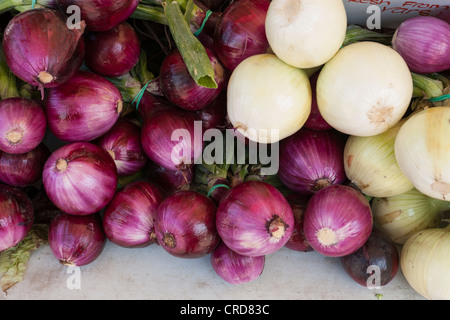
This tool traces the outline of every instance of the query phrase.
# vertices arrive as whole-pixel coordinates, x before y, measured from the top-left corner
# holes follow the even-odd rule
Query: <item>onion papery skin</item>
[[[385,286],[391,282],[396,276],[400,266],[399,253],[396,245],[390,237],[377,229],[374,229],[365,244],[355,252],[349,255],[339,258],[344,269],[347,273],[356,283],[369,288]],[[375,279],[371,278],[372,274],[368,271],[375,266],[378,267],[379,271],[376,275]]]
[[[419,191],[431,197],[448,201],[450,200],[450,149],[447,137],[450,133],[448,122],[450,118],[450,107],[436,107],[424,110],[410,116],[400,129],[397,135],[395,143],[395,155],[399,166],[405,175]]]
[[[429,16],[423,16],[421,17],[414,17],[406,20],[398,27],[393,37],[392,46],[406,61],[411,71],[424,74],[430,73],[441,72],[450,69],[450,24],[438,18]]]
[[[224,242],[220,242],[220,243],[211,255],[211,264],[215,272],[225,281],[233,285],[239,285],[251,282],[259,277],[263,272],[265,265],[265,256],[253,257],[241,255],[234,252],[226,246]]]
[[[278,57],[285,62],[295,67],[304,69],[316,67],[324,64],[333,57],[343,44],[345,37],[347,25],[347,13],[341,0],[326,0],[322,1],[310,0],[272,0],[268,10],[265,25],[267,38],[271,48]]]
[[[137,173],[144,168],[148,160],[141,143],[141,131],[138,125],[128,120],[119,118],[115,125],[106,133],[99,138],[95,143],[110,153],[117,167],[117,172],[119,176],[130,176]]]
[[[80,0],[57,0],[58,4],[65,12],[69,6],[74,5],[78,6],[81,11],[81,19],[85,21],[87,30],[100,32],[110,30],[130,17],[136,9],[140,1],[138,0],[94,0],[90,1]]]
[[[43,173],[43,184],[49,198],[59,209],[66,213],[77,215],[88,215],[99,211],[105,207],[112,199],[116,191],[118,180],[117,170],[114,162],[108,152],[96,145],[86,142],[77,142],[65,145],[54,151],[48,159],[44,166]]]
[[[209,49],[205,48],[207,54],[214,70],[214,79],[218,88],[207,88],[197,84],[190,74],[181,54],[178,49],[173,50],[163,61],[160,68],[159,80],[160,90],[164,97],[174,104],[183,109],[190,111],[200,110],[206,107],[214,101],[222,92],[226,86],[228,75],[221,63],[216,56],[214,52]]]
[[[362,192],[367,195],[373,197],[388,197],[398,195],[413,189],[413,185],[409,179],[404,175],[397,162],[395,155],[395,139],[404,121],[402,120],[392,128],[378,135],[367,137],[350,136],[347,140],[344,151],[344,158],[345,172],[350,181]]]
[[[202,156],[203,148],[203,139],[195,139],[195,122],[198,120],[193,112],[187,111],[176,107],[172,107],[154,113],[149,120],[145,121],[141,130],[141,142],[144,150],[149,159],[161,166],[169,170],[178,170],[182,171],[191,170],[194,162]],[[174,133],[174,141],[171,140]],[[179,132],[179,136],[175,133]]]
[[[105,77],[119,77],[129,72],[137,63],[139,59],[141,46],[140,41],[136,32],[132,26],[128,22],[124,22],[107,31],[101,32],[90,32],[85,35],[85,43],[86,47],[85,62],[87,67],[94,72]]]
[[[25,192],[17,188],[16,188],[2,184],[0,184],[0,219],[1,223],[0,228],[0,252],[16,246],[19,242],[23,240],[31,229],[34,219],[34,211],[32,202]]]
[[[26,11],[17,15],[11,19],[4,32],[3,43],[5,58],[10,69],[17,77],[30,84],[39,88],[43,94],[44,88],[56,87],[66,82],[75,75],[83,62],[85,49],[83,35],[85,26],[82,22],[79,29],[69,29],[66,24],[66,16],[54,9],[36,9]]]
[[[221,201],[218,207],[216,221],[217,229],[222,240],[230,249],[239,254],[252,257],[268,255],[275,252],[284,246],[289,240],[293,232],[295,222],[292,208],[281,192],[271,185],[267,183],[259,181],[248,181],[234,186],[225,196]]]
[[[379,198],[373,198],[372,203],[372,212],[375,226],[390,237],[396,244],[404,244],[410,236],[419,231],[434,227],[439,223],[440,214],[444,212],[450,208],[450,203],[447,201],[436,199],[423,194],[415,188],[411,190],[395,196]]]
[[[34,149],[26,153],[20,154],[11,154],[0,151],[0,181],[14,187],[25,187],[33,184],[41,179],[44,166],[51,153],[48,147],[43,144],[41,144]]]
[[[262,143],[275,143],[293,134],[302,128],[310,114],[311,110],[312,94],[309,79],[303,70],[288,65],[272,54],[262,54],[249,57],[239,64],[230,77],[227,89],[227,110],[229,120],[233,127],[245,137],[255,142]]]
[[[417,232],[409,238],[403,246],[400,257],[400,265],[402,272],[406,279],[413,289],[426,298],[430,300],[450,300],[450,285],[449,281],[450,259],[449,255],[450,237],[449,227],[445,228],[432,228]]]
[[[312,93],[312,97],[311,112],[307,120],[303,126],[307,128],[313,130],[329,130],[333,129],[323,118],[318,107],[317,102],[317,94],[316,92],[317,82],[320,72],[315,72],[310,78],[310,82]]]
[[[31,100],[23,98],[10,98],[0,101],[0,150],[12,154],[20,154],[29,152],[38,146],[43,140],[45,136],[47,127],[47,122],[45,113],[41,106],[35,102]]]
[[[101,217],[99,213],[83,216],[77,216],[65,213],[61,213],[52,220],[49,227],[48,241],[52,252],[62,265],[69,266],[84,266],[91,263],[97,259],[103,251],[106,244],[107,239],[103,229]]]
[[[185,190],[189,189],[194,177],[194,173],[193,170],[187,170],[183,171],[177,170],[169,170],[157,164],[152,161],[149,161],[144,170],[146,179],[160,187],[166,195],[170,195],[176,191]]]
[[[128,248],[139,248],[146,247],[156,242],[155,226],[155,222],[157,218],[157,209],[163,199],[163,195],[156,186],[145,181],[136,181],[127,185],[116,193],[114,197],[104,210],[103,219],[103,228],[108,239],[112,242],[120,246]]]
[[[239,0],[230,4],[221,15],[215,30],[214,35],[213,48],[221,62],[228,70],[233,71],[237,65],[247,58],[253,55],[266,53],[269,49],[269,44],[266,36],[265,25],[266,17],[270,2],[269,0]]]
[[[203,127],[204,132],[210,129],[216,129],[223,130],[227,127],[228,123],[227,118],[227,102],[226,93],[224,90],[211,104],[204,108],[196,111],[197,118],[202,121]]]
[[[202,257],[213,252],[220,240],[215,223],[217,209],[212,200],[197,192],[190,190],[183,190],[172,194],[163,201],[158,208],[157,218],[155,227],[157,240],[161,247],[170,254],[176,257],[189,259],[193,259]]]
[[[344,185],[333,185],[319,191],[310,198],[308,205],[304,214],[303,228],[306,238],[314,250],[326,256],[333,257],[340,257],[351,254],[360,248],[367,240],[372,230],[373,224],[373,219],[370,205],[367,199],[357,190],[351,187]]]
[[[317,131],[303,128],[296,133],[280,142],[280,167],[278,173],[280,180],[291,190],[302,195],[309,196],[328,186],[336,184],[343,184],[347,179],[344,168],[344,162],[343,160],[345,141],[335,130]]]
[[[96,74],[88,71],[79,71],[75,76],[66,83],[56,88],[49,89],[46,95],[44,105],[48,123],[48,127],[57,138],[65,142],[89,142],[99,137],[112,128],[117,121],[123,109],[123,100],[120,92],[112,83]]]
[[[317,83],[317,101],[319,110],[325,121],[337,130],[345,134],[357,136],[372,136],[387,131],[402,119],[408,109],[413,93],[413,83],[411,73],[406,63],[398,53],[390,47],[375,42],[365,41],[348,45],[341,49],[321,70]]]
[[[293,232],[290,238],[284,246],[294,251],[305,252],[309,252],[313,250],[306,239],[303,230],[303,219],[304,213],[306,209],[309,198],[298,194],[292,194],[286,197],[293,211],[295,224]]]

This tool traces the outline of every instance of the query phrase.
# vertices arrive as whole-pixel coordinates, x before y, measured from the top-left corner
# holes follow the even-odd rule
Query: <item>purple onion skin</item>
[[[206,48],[207,53],[214,69],[215,75],[214,79],[217,84],[217,88],[208,88],[198,85],[189,73],[181,53],[176,49],[167,56],[162,63],[160,70],[159,80],[161,93],[171,102],[181,108],[190,111],[200,110],[211,104],[223,91],[228,79],[228,74],[218,59],[212,51]]]
[[[145,168],[145,177],[154,184],[158,185],[161,189],[166,195],[170,195],[178,191],[185,190],[189,189],[191,184],[193,180],[194,175],[193,170],[186,170],[183,172],[179,170],[169,170],[157,164],[152,161],[149,161]]]
[[[0,150],[12,154],[20,154],[29,152],[38,146],[43,140],[45,136],[47,127],[47,122],[45,113],[41,106],[35,102],[31,100],[23,98],[10,98],[0,101]]]
[[[450,24],[438,18],[429,16],[422,17],[414,17],[403,22],[397,29],[392,41],[392,47],[403,57],[411,71],[419,73],[430,73],[441,72],[450,69]]]
[[[80,29],[69,29],[66,24],[66,17],[61,13],[52,9],[36,9],[23,12],[12,18],[4,32],[3,44],[6,61],[11,70],[17,77],[30,84],[39,88],[43,94],[44,88],[56,87],[66,82],[73,77],[83,63],[85,47],[82,37],[84,30],[83,22]]]
[[[342,184],[347,180],[343,161],[345,144],[341,136],[335,130],[317,131],[303,128],[294,134],[280,142],[280,168],[278,174],[280,179],[290,190],[303,195],[310,196],[325,187],[336,184]]]
[[[303,218],[309,199],[310,198],[300,195],[296,194],[292,194],[286,197],[286,198],[291,206],[294,216],[294,227],[293,232],[291,236],[285,245],[285,247],[295,251],[304,252],[308,252],[313,251],[312,247],[308,242],[304,234],[303,227]]]
[[[271,0],[241,0],[232,2],[223,13],[217,25],[214,36],[214,50],[222,63],[228,70],[232,71],[245,59],[253,55],[266,53],[269,48],[265,30],[265,20]]]
[[[227,100],[226,93],[224,90],[210,105],[200,110],[196,111],[198,119],[202,121],[204,131],[211,129],[215,129],[224,130],[227,126]]]
[[[89,142],[101,136],[111,129],[117,121],[123,109],[123,100],[120,92],[112,83],[92,72],[80,71],[66,83],[58,87],[48,90],[45,100],[44,105],[47,116],[48,126],[52,133],[59,139],[65,142]]]
[[[101,210],[111,201],[116,191],[118,181],[117,170],[114,162],[108,152],[96,145],[85,142],[77,142],[65,145],[53,152],[44,165],[43,174],[43,184],[49,198],[58,208],[64,212],[75,215],[89,215]]]
[[[166,198],[159,206],[155,230],[158,242],[164,250],[176,257],[190,259],[199,258],[211,253],[217,246],[220,240],[215,224],[216,212],[216,207],[212,200],[197,192],[190,190],[183,190],[175,193]]]
[[[47,160],[51,153],[48,147],[43,144],[41,144],[34,149],[24,154],[10,154],[0,151],[0,181],[14,187],[25,187],[39,181],[42,177],[43,168]]]
[[[157,211],[158,207],[163,200],[163,196],[156,185],[143,181],[136,181],[127,185],[122,189],[118,191],[112,200],[107,206],[104,211],[103,218],[103,228],[108,239],[112,242],[120,246],[128,248],[139,248],[146,247],[156,242],[155,226],[155,222],[157,218]]]
[[[26,236],[31,229],[34,219],[34,212],[32,203],[29,197],[22,190],[5,185],[0,184],[0,252],[11,248],[15,246],[26,237]]]
[[[251,282],[259,277],[263,272],[265,265],[265,256],[251,257],[238,254],[230,249],[222,242],[220,243],[211,255],[211,264],[216,273],[225,281],[233,285],[239,285]]]
[[[399,253],[396,245],[389,236],[378,230],[374,229],[365,244],[355,252],[349,255],[339,258],[344,269],[353,280],[364,287],[375,286],[384,286],[391,282],[395,277],[399,268]],[[380,268],[380,283],[378,284],[371,282],[369,278],[371,275],[368,271],[370,266],[376,266]]]
[[[96,141],[96,144],[108,151],[113,158],[117,168],[118,176],[129,176],[137,173],[144,168],[148,160],[141,143],[141,134],[140,127],[133,122],[123,119],[119,119],[113,127]]]
[[[139,3],[139,0],[92,0],[88,1],[84,0],[57,0],[58,5],[63,9],[64,13],[70,5],[77,5],[81,11],[81,17],[86,23],[87,30],[99,32],[106,31],[111,29],[128,19],[136,9]]]
[[[140,102],[138,106],[138,112],[142,119],[142,122],[145,123],[158,111],[168,108],[174,108],[173,104],[169,102],[164,98],[159,96],[156,96],[147,91],[145,91]]]
[[[292,235],[294,227],[294,217],[292,209],[285,197],[274,187],[267,183],[259,181],[249,181],[237,185],[232,188],[221,201],[218,207],[216,221],[217,229],[221,238],[228,247],[235,252],[242,255],[255,257],[270,254],[278,250],[284,246]]]
[[[363,246],[370,235],[373,225],[372,211],[368,200],[358,191],[351,187],[343,185],[332,185],[319,191],[310,198],[304,215],[303,228],[306,239],[314,250],[326,256],[335,257],[340,257],[351,254]]]
[[[101,217],[98,213],[86,216],[77,216],[65,213],[61,213],[52,220],[49,227],[49,233],[48,237],[49,245],[54,255],[62,265],[69,266],[84,266],[91,263],[97,259],[103,251],[106,244],[107,239],[103,229]]]
[[[141,141],[144,150],[149,159],[161,166],[169,170],[178,170],[182,171],[190,170],[195,161],[202,156],[203,148],[203,137],[196,139],[195,128],[195,122],[197,119],[194,113],[175,107],[162,109],[161,112],[155,112],[143,125],[141,132]],[[186,136],[186,139],[176,136],[172,142],[172,136],[175,130],[179,130],[180,134],[185,134],[189,133],[190,137]]]
[[[85,35],[85,42],[86,48],[85,61],[86,65],[89,69],[97,74],[107,77],[118,77],[127,73],[135,66],[139,59],[140,55],[140,41],[133,27],[128,22],[124,22],[107,31],[101,32],[90,32]]]
[[[316,130],[331,130],[334,128],[326,122],[322,116],[318,107],[317,101],[316,90],[317,80],[320,73],[321,72],[317,72],[310,77],[310,81],[312,92],[312,97],[311,112],[306,122],[305,121],[304,127],[309,129]]]

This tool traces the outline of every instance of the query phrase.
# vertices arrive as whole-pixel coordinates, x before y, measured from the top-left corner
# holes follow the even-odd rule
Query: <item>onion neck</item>
[[[284,235],[286,231],[287,227],[286,223],[284,222],[282,218],[277,215],[275,215],[271,220],[267,222],[266,227],[269,234],[273,237],[277,239],[281,239]]]
[[[46,84],[51,83],[54,79],[53,75],[45,71],[39,72],[38,79],[41,84]]]
[[[60,264],[64,266],[71,267],[77,266],[75,264],[69,261],[65,260],[59,260]]]
[[[176,247],[176,240],[173,234],[169,233],[165,233],[163,237],[163,241],[164,245],[172,249]]]
[[[314,191],[318,191],[332,185],[332,181],[328,178],[321,178],[316,181],[314,185]]]

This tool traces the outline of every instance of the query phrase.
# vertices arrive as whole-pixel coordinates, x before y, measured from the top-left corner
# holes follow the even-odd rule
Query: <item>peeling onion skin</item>
[[[31,229],[34,219],[34,212],[33,205],[29,197],[20,189],[9,186],[8,185],[0,184],[0,252],[4,251],[15,246],[26,237],[26,236]]]
[[[283,195],[274,187],[268,183],[257,181],[249,181],[237,185],[230,190],[221,201],[218,207],[216,221],[217,229],[221,238],[230,249],[239,254],[247,256],[263,256],[274,252],[282,248],[287,242],[293,233],[294,223],[294,217],[292,209],[290,205]]]
[[[62,265],[69,266],[84,266],[91,263],[97,259],[103,251],[107,239],[103,230],[101,216],[97,213],[86,216],[76,216],[64,213],[61,213],[52,220],[49,227],[49,235],[48,237],[49,245],[54,255]]]

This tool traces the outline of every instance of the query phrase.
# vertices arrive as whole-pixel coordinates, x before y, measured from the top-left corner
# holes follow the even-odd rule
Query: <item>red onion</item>
[[[92,71],[100,75],[107,77],[118,77],[127,73],[135,66],[139,59],[140,55],[140,41],[133,27],[128,22],[124,22],[107,31],[101,32],[92,32],[85,35],[86,52],[85,57],[86,66]]]
[[[116,167],[113,160],[107,151],[93,144],[85,142],[76,142],[61,147],[52,153],[44,166],[43,173],[43,184],[49,198],[58,208],[67,213],[75,215],[86,215],[94,213],[104,208],[112,199],[115,194],[118,180]]]
[[[343,268],[352,279],[359,284],[366,287],[379,287],[384,286],[391,282],[398,272],[399,266],[399,254],[396,245],[390,237],[378,230],[374,229],[365,244],[355,252],[349,255],[344,256],[340,258]],[[373,272],[373,278],[371,276]]]
[[[266,53],[269,48],[265,30],[265,20],[269,5],[271,0],[239,0],[230,4],[222,14],[215,31],[214,38],[214,50],[222,63],[228,70],[234,70],[240,62],[253,55]]]
[[[194,113],[175,107],[171,107],[155,113],[146,121],[145,121],[141,130],[141,140],[144,151],[151,160],[163,167],[169,170],[179,170],[183,172],[190,170],[195,161],[201,157],[203,150],[203,138],[198,136],[198,132],[202,132],[202,127],[200,121],[200,128],[196,130],[195,122],[198,121]]]
[[[294,219],[293,212],[289,204],[283,195],[274,187],[267,183],[259,181],[249,181],[241,183],[229,190],[218,206],[216,221],[217,229],[221,238],[230,249],[239,254],[250,256],[263,256],[274,252],[283,247],[292,235],[294,226]]]
[[[48,239],[49,245],[54,255],[62,265],[69,266],[83,266],[91,263],[99,257],[105,246],[107,239],[103,230],[102,222],[100,214],[96,213],[88,216],[76,216],[64,213],[61,213],[52,220],[49,227],[49,232]]]
[[[145,247],[156,242],[156,236],[154,227],[157,216],[157,209],[164,198],[158,188],[154,185],[145,181],[136,181],[127,185],[122,189],[118,191],[112,200],[107,206],[104,211],[103,218],[103,228],[108,239],[112,242],[120,246],[130,248]]]
[[[143,169],[148,159],[141,144],[141,134],[140,127],[134,123],[124,119],[119,119],[115,125],[105,134],[99,138],[95,143],[107,151],[108,151],[114,160],[117,170],[119,176],[129,176],[137,173],[142,169]]]
[[[68,81],[79,69],[84,59],[84,42],[82,38],[85,26],[83,22],[80,29],[68,29],[66,22],[67,18],[60,12],[52,9],[37,9],[23,12],[12,18],[4,32],[3,44],[6,61],[12,72],[19,78],[30,84],[39,88],[43,94],[44,89],[58,86]]]
[[[34,149],[26,153],[20,154],[11,154],[0,151],[0,181],[11,186],[18,187],[23,187],[28,186],[40,180],[41,179],[44,165],[50,155],[50,150],[46,145],[41,144]]]
[[[88,1],[84,0],[57,0],[58,4],[65,12],[69,6],[74,5],[78,6],[81,10],[81,18],[86,22],[88,30],[100,32],[109,30],[126,20],[131,16],[136,9],[140,1],[138,0],[92,0]]]
[[[332,185],[319,191],[310,198],[304,215],[303,226],[304,233],[308,242],[314,250],[324,255],[332,257],[341,257],[352,253],[359,249],[367,240],[372,230],[373,222],[371,208],[367,199],[357,190],[351,187],[344,185]]]
[[[304,252],[314,251],[311,246],[308,242],[305,236],[303,229],[303,221],[304,213],[308,204],[309,198],[301,195],[296,194],[292,194],[286,197],[293,211],[295,221],[292,235],[285,245],[285,247],[295,251]]]
[[[210,105],[200,110],[197,110],[196,112],[198,119],[202,121],[203,127],[203,131],[206,131],[210,129],[217,129],[222,130],[227,127],[227,102],[226,93],[224,90]]]
[[[221,242],[211,255],[211,263],[214,270],[222,279],[231,284],[238,285],[250,282],[258,278],[263,272],[265,265],[265,256],[251,257],[238,254],[234,252],[225,245],[225,243]]]
[[[343,159],[344,155],[345,142],[339,134],[335,130],[319,131],[315,131],[305,128],[303,128],[296,133],[280,142],[280,168],[278,174],[281,181],[291,190],[297,193],[305,195],[311,195],[325,187],[335,184],[340,184],[346,181],[346,177]]]
[[[149,161],[145,168],[145,176],[148,180],[157,185],[167,194],[169,195],[177,191],[189,189],[191,183],[192,183],[194,174],[192,170],[187,170],[183,172],[178,170],[169,170],[151,161]]]
[[[47,126],[47,122],[45,113],[41,106],[34,101],[22,98],[9,98],[4,100],[0,101],[0,150],[12,154],[19,154],[29,152],[38,146],[43,140],[45,136]]]
[[[120,92],[112,83],[94,73],[85,71],[79,71],[70,81],[58,87],[49,90],[45,100],[45,109],[47,114],[48,126],[54,135],[59,139],[66,142],[91,141],[99,137],[112,128],[118,119],[122,111],[123,105],[123,100]]]
[[[155,112],[161,110],[161,109],[172,108],[174,107],[172,103],[168,102],[164,97],[156,96],[145,90],[137,108],[144,124],[148,119],[150,119]]]
[[[33,223],[34,217],[33,205],[29,197],[22,190],[5,185],[0,184],[0,252],[16,246],[19,242],[23,240],[31,229]]]
[[[173,50],[164,60],[161,65],[159,77],[155,81],[159,81],[159,89],[162,95],[174,104],[181,108],[191,111],[203,109],[213,102],[224,90],[228,76],[226,71],[218,59],[212,51],[206,48],[207,53],[214,69],[215,75],[214,79],[217,84],[217,88],[208,88],[198,85],[189,73],[182,56],[178,49]]]
[[[215,224],[216,212],[216,207],[212,200],[197,192],[190,190],[186,190],[176,192],[165,199],[160,205],[158,209],[157,219],[155,229],[158,242],[164,250],[174,256],[182,258],[198,258],[204,256],[213,252],[220,240]]]
[[[305,127],[314,130],[330,130],[334,128],[326,122],[322,116],[318,107],[317,101],[316,90],[317,80],[320,73],[321,72],[317,72],[310,77],[310,81],[312,92],[312,99],[311,112],[304,126]]]
[[[450,26],[447,22],[435,17],[427,16],[417,17],[408,19],[401,24],[397,29],[392,40],[392,46],[405,60],[411,71],[419,73],[430,73],[441,72],[450,69]]]

